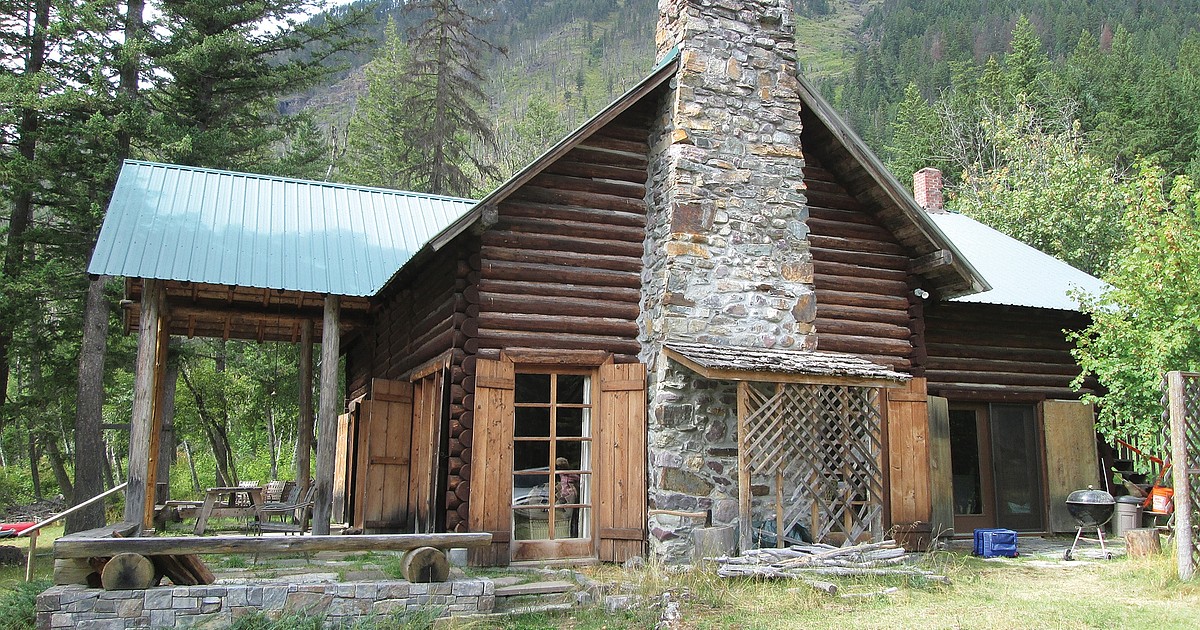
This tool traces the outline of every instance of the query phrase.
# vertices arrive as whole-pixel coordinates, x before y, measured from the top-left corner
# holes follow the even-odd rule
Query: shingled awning
[[[910,376],[853,355],[838,353],[784,349],[756,348],[676,342],[664,344],[668,356],[704,377],[721,380],[772,382],[785,382],[873,387],[897,387],[910,380]]]

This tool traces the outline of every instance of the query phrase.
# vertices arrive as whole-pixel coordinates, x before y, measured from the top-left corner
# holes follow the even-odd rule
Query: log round
[[[145,589],[155,585],[158,581],[153,564],[147,557],[135,553],[123,553],[115,555],[105,564],[101,574],[101,584],[105,590],[124,590]]]
[[[445,582],[449,576],[449,563],[443,551],[433,547],[422,547],[406,552],[401,563],[402,574],[407,581],[414,583]]]
[[[1161,553],[1160,534],[1156,528],[1138,528],[1127,530],[1124,535],[1128,555],[1133,558],[1143,558]]]
[[[458,455],[464,464],[470,463],[472,459],[472,448],[464,446],[463,450]]]

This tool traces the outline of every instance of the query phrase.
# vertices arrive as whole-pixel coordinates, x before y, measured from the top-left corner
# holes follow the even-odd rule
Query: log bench
[[[371,551],[405,551],[402,568],[405,579],[414,582],[441,582],[447,580],[450,568],[444,551],[454,548],[484,547],[490,544],[492,536],[488,533],[458,533],[285,536],[277,537],[241,536],[115,538],[91,535],[92,531],[59,538],[55,543],[56,583],[78,583],[58,581],[58,560],[88,563],[86,559],[98,557],[116,557],[122,554],[131,554],[145,558],[164,556],[176,557],[209,554],[253,554],[306,553],[324,551],[356,552]]]

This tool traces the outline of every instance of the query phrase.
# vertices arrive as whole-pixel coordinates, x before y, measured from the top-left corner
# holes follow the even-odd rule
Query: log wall
[[[904,371],[913,366],[914,329],[919,329],[920,312],[911,312],[909,258],[904,247],[822,164],[818,156],[806,151],[804,172],[809,211],[808,225],[813,261],[817,306],[815,323],[819,350],[851,353]]]
[[[1087,324],[1086,316],[1073,312],[1023,307],[955,302],[943,302],[925,307],[927,353],[926,374],[930,394],[957,400],[975,400],[1027,402],[1045,399],[1075,399],[1080,395],[1069,386],[1080,370],[1070,352],[1071,346],[1062,330],[1079,330]]]

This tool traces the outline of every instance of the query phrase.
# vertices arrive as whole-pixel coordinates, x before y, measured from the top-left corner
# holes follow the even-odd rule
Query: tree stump
[[[1138,528],[1127,530],[1124,534],[1127,552],[1130,557],[1139,558],[1161,553],[1160,535],[1156,528]]]
[[[421,547],[407,551],[402,560],[401,567],[404,578],[410,582],[417,583],[444,582],[449,578],[449,563],[443,551],[433,547]]]
[[[134,553],[122,553],[113,557],[105,564],[101,574],[101,584],[105,590],[125,590],[144,589],[153,586],[158,580],[155,569],[151,561],[144,556]]]

